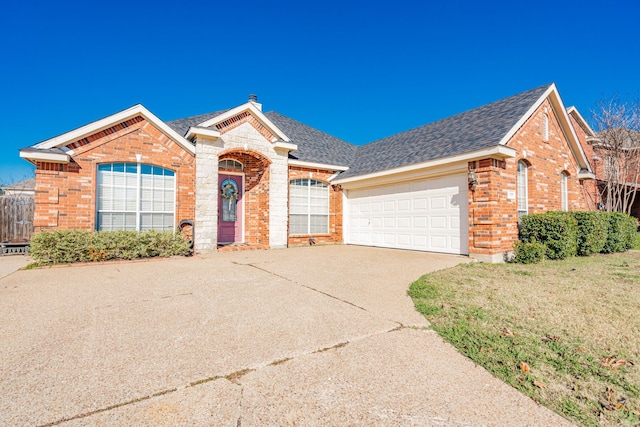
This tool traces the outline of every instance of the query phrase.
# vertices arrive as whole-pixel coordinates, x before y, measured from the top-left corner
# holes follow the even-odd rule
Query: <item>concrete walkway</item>
[[[186,258],[18,271],[0,279],[0,421],[0,425],[53,425],[74,426],[97,425],[209,425],[214,426],[351,425],[569,425],[565,420],[538,405],[467,360],[427,328],[425,320],[415,312],[406,291],[410,282],[426,272],[469,261],[462,257],[349,246],[333,246],[266,251],[233,252]]]
[[[11,274],[33,262],[30,256],[26,255],[2,255],[0,258],[0,279],[1,279]]]

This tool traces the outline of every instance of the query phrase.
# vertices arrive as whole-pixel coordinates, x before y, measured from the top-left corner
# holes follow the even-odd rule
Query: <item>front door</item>
[[[219,209],[218,222],[218,243],[224,243],[243,242],[243,237],[242,232],[243,224],[242,199],[243,195],[242,180],[242,176],[223,174],[219,174],[219,196],[218,205]]]

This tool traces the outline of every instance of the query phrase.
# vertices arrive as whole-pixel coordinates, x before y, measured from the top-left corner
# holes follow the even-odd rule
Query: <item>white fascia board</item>
[[[71,142],[79,140],[139,115],[155,126],[189,152],[195,155],[195,147],[188,141],[163,122],[156,116],[140,104],[134,106],[112,115],[86,125],[61,135],[41,142],[33,146],[33,148],[47,149],[54,148],[60,148]]]
[[[350,168],[346,166],[330,165],[320,163],[301,161],[299,160],[289,159],[287,163],[291,166],[307,167],[309,168],[326,170],[335,171],[345,171]]]
[[[578,172],[578,179],[583,180],[594,180],[596,177],[594,173],[592,172]]]
[[[259,121],[280,139],[287,142],[292,140],[288,137],[263,114],[261,110],[257,108],[255,104],[251,102],[247,102],[226,112],[198,124],[198,127],[209,127],[224,121],[248,110]],[[269,142],[275,142],[276,140]]]
[[[570,115],[574,115],[574,116],[577,120],[587,132],[587,136],[595,136],[596,134],[583,117],[580,113],[575,106],[572,106],[567,109],[568,114]]]
[[[273,144],[273,148],[279,149],[283,149],[287,151],[293,151],[297,150],[298,146],[296,144],[288,142],[280,141],[278,141]]]
[[[395,175],[416,171],[420,171],[441,166],[482,159],[487,158],[512,158],[516,157],[517,151],[513,148],[501,145],[458,155],[444,158],[437,159],[417,164],[363,175],[336,180],[333,184],[342,184],[384,177],[391,177]]]
[[[20,157],[28,160],[39,161],[43,161],[55,163],[69,163],[71,157],[67,154],[59,153],[53,153],[44,151],[40,152],[32,150],[20,150]]]
[[[203,136],[214,139],[218,139],[220,137],[220,133],[218,130],[210,128],[190,127],[186,133],[185,138],[189,140],[193,137],[198,136]]]

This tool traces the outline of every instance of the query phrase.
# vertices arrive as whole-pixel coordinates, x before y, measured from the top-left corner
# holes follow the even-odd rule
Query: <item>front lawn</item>
[[[581,425],[640,425],[640,250],[624,253],[571,258],[563,261],[547,261],[537,265],[472,263],[426,275],[411,285],[409,293],[419,311],[431,322],[433,329],[465,355],[501,379],[556,412]]]

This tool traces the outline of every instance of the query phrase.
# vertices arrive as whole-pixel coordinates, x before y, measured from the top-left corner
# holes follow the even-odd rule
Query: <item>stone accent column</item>
[[[200,253],[209,252],[217,251],[218,214],[218,154],[221,150],[216,140],[202,139],[198,138],[196,145],[196,154],[195,201],[194,247],[195,251]]]
[[[269,201],[269,222],[270,226],[269,235],[270,248],[282,248],[287,247],[288,221],[288,152],[285,150],[276,150],[276,155],[271,158],[272,162],[270,166]]]

